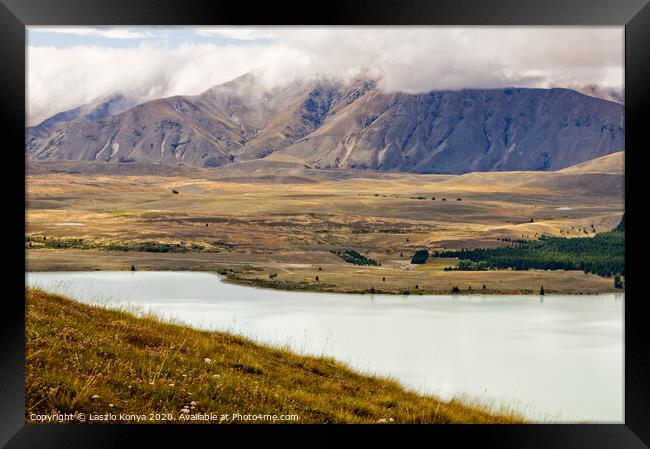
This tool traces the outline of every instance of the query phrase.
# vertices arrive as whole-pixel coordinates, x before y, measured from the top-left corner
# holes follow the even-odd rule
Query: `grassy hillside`
[[[582,173],[598,173],[621,174],[625,173],[624,165],[625,161],[624,151],[621,151],[614,153],[584,162],[558,171],[564,173],[573,173],[577,174]]]
[[[444,402],[405,391],[397,383],[357,374],[331,359],[299,356],[284,350],[265,347],[226,333],[200,331],[178,325],[163,323],[154,318],[138,318],[124,311],[113,311],[89,306],[38,290],[26,289],[26,420],[33,413],[84,413],[87,423],[94,414],[114,414],[116,422],[130,422],[123,414],[144,414],[150,423],[150,413],[168,414],[157,417],[182,423],[179,417],[196,417],[200,414],[253,414],[298,415],[297,423],[508,423],[521,421],[510,413],[496,416],[476,407],[466,406],[454,401]]]

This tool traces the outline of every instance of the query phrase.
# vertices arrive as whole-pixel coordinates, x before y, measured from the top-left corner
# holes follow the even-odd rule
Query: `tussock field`
[[[114,311],[89,306],[38,290],[26,288],[26,422],[37,422],[37,416],[67,414],[72,418],[61,422],[120,423],[144,422],[207,423],[257,422],[296,423],[517,423],[523,420],[508,410],[487,410],[477,405],[466,405],[455,401],[445,402],[406,391],[395,382],[357,374],[332,359],[298,356],[285,350],[258,345],[242,338],[218,332],[207,332],[161,322],[154,317],[136,317],[125,311]],[[262,420],[242,417],[261,414],[279,418]]]
[[[504,241],[536,239],[542,235],[587,238],[617,226],[624,212],[623,176],[618,167],[623,158],[618,153],[568,171],[473,173],[458,176],[313,169],[290,163],[245,163],[218,170],[161,167],[160,173],[137,174],[139,169],[131,164],[55,163],[31,163],[27,179],[27,264],[29,270],[122,270],[135,269],[219,271],[232,282],[275,288],[352,292],[379,291],[389,293],[448,293],[454,285],[464,292],[505,293],[533,293],[543,285],[547,293],[594,293],[614,290],[612,279],[570,271],[495,271],[475,272],[443,271],[446,266],[456,266],[456,259],[434,259],[422,266],[410,265],[410,257],[420,248],[436,251],[507,245]],[[344,261],[334,252],[352,249],[377,262],[378,266],[358,266]]]

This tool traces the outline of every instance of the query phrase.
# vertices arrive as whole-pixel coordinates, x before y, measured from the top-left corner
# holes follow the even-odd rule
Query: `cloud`
[[[53,114],[115,91],[120,91],[142,100],[179,94],[196,94],[247,72],[256,71],[267,86],[287,83],[299,78],[318,76],[346,79],[363,74],[376,77],[383,90],[415,93],[438,89],[570,86],[592,84],[623,89],[623,27],[311,27],[198,27],[192,30],[197,35],[248,41],[246,45],[190,41],[172,48],[152,38],[133,48],[113,48],[94,46],[77,46],[68,48],[28,47],[28,106],[30,123],[35,123]],[[121,38],[137,31],[119,28]],[[165,28],[166,33],[175,33],[174,28]],[[85,28],[75,28],[75,32],[85,32]],[[105,34],[112,29],[99,29]],[[73,28],[60,27],[68,32]]]
[[[278,42],[301,50],[309,56],[309,70],[327,74],[353,73],[364,68],[377,75],[383,88],[392,91],[421,92],[434,89],[482,88],[512,86],[544,87],[566,83],[581,84],[590,83],[623,86],[623,28],[566,28],[544,27],[511,28],[505,27],[397,27],[389,28],[359,27],[355,28],[304,28],[300,30],[278,30]]]
[[[221,37],[229,39],[249,41],[254,40],[264,40],[273,39],[277,37],[270,27],[258,28],[255,29],[239,27],[197,27],[195,33],[200,36],[206,36]]]
[[[137,31],[122,27],[110,28],[106,28],[102,27],[98,28],[84,27],[60,26],[53,27],[35,26],[30,28],[30,32],[68,34],[87,37],[100,37],[112,39],[138,39],[153,38],[154,34],[149,32]]]

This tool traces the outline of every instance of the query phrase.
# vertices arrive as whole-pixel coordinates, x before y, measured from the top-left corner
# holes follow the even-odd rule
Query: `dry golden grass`
[[[297,423],[516,423],[522,420],[511,412],[491,413],[476,405],[464,405],[455,401],[445,402],[406,391],[394,382],[357,374],[331,359],[299,356],[285,350],[261,346],[242,338],[218,332],[206,332],[172,324],[163,323],[152,317],[138,318],[124,311],[113,311],[89,306],[35,289],[26,289],[26,421],[34,414],[69,413],[76,417],[83,412],[87,423],[96,415],[114,414],[116,422],[133,422],[122,415],[145,415],[146,422],[198,422],[181,420],[180,416],[190,417],[199,414],[241,414],[298,415]]]
[[[476,173],[460,176],[360,173],[354,175],[308,169],[301,176],[285,177],[265,173],[237,176],[227,173],[191,177],[180,170],[178,176],[41,173],[27,177],[27,234],[35,239],[26,255],[29,270],[129,269],[133,263],[138,269],[211,270],[232,269],[240,273],[237,279],[273,287],[268,275],[275,272],[284,285],[314,283],[319,265],[326,273],[323,278],[338,291],[362,291],[372,288],[391,293],[416,288],[429,292],[446,292],[451,288],[485,287],[492,292],[538,292],[541,281],[548,292],[587,293],[613,290],[613,281],[579,273],[499,272],[475,273],[442,271],[447,261],[435,261],[424,267],[407,267],[411,255],[418,249],[486,247],[502,244],[498,239],[533,239],[543,235],[592,237],[592,223],[598,233],[616,226],[623,212],[622,176],[599,173]],[[188,252],[156,254],[104,250],[111,244],[139,245],[146,241],[192,249]],[[346,263],[329,252],[350,247],[382,263],[381,267],[357,267]],[[85,239],[92,250],[42,249],[37,240],[45,237],[52,239]],[[570,205],[571,210],[557,210]]]

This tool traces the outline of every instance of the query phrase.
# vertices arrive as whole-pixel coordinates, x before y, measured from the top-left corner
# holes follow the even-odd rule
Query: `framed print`
[[[642,272],[646,247],[644,117],[648,102],[650,7],[644,1],[551,3],[386,1],[331,4],[316,13],[270,5],[194,2],[2,2],[2,104],[5,132],[7,272],[3,336],[3,443],[8,447],[121,447],[141,438],[221,438],[247,423],[255,433],[329,441],[329,433],[365,433],[403,440],[405,431],[445,442],[477,440],[498,447],[648,447],[648,342]]]

